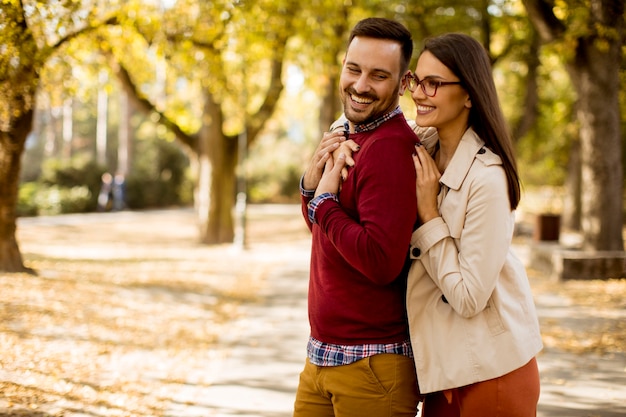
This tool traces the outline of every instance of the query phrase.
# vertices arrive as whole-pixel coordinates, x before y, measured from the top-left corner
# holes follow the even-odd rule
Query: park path
[[[285,417],[290,416],[299,373],[303,365],[308,328],[306,310],[309,241],[298,222],[300,207],[288,205],[250,206],[248,221],[251,236],[246,249],[221,247],[221,256],[237,263],[262,266],[260,280],[254,283],[256,297],[243,300],[237,307],[237,314],[222,327],[215,341],[206,353],[207,362],[181,361],[179,370],[186,376],[182,380],[168,381],[160,386],[159,408],[153,408],[151,413],[118,412],[119,408],[83,404],[76,400],[69,408],[62,400],[36,405],[37,412],[29,413],[13,400],[3,400],[2,382],[27,384],[14,370],[0,369],[0,416],[69,417],[121,415],[188,417]],[[626,349],[606,353],[574,353],[547,346],[538,359],[542,380],[542,390],[538,417],[626,417]],[[85,230],[112,230],[110,223],[114,219],[116,225],[133,224],[136,243],[129,237],[121,250],[114,237],[108,242],[100,242],[100,249],[108,244],[111,256],[123,257],[140,249],[136,245],[147,246],[159,256],[187,256],[195,250],[192,244],[184,245],[182,240],[194,241],[193,214],[190,210],[168,210],[140,213],[128,212],[27,219],[20,219],[19,225],[21,246],[27,260],[62,252],[64,245],[36,238],[43,235],[51,238],[52,232],[70,224]],[[626,311],[622,309],[598,312],[590,308],[582,308],[550,287],[540,286],[535,295],[537,306],[542,322],[564,326],[575,332],[576,326],[603,325],[601,321],[626,320]],[[172,231],[179,243],[178,248],[162,247],[154,240],[143,244],[142,230],[148,235],[167,224],[175,226]],[[166,361],[157,349],[152,358],[150,350],[144,350],[134,358],[159,367],[159,361]],[[75,244],[74,256],[90,256],[90,245],[87,241]],[[152,385],[159,379],[158,368],[138,377],[148,379]],[[527,256],[528,247],[518,246],[521,257]],[[273,223],[264,228],[265,219],[273,219]],[[103,223],[110,225],[99,229],[94,226]]]

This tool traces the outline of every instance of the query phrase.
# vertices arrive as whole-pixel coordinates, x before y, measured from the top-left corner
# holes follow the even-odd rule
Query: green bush
[[[78,154],[69,161],[57,159],[48,159],[43,163],[40,177],[37,182],[22,183],[20,187],[17,209],[18,216],[50,215],[63,213],[92,212],[98,209],[98,198],[102,185],[102,175],[106,172],[106,168],[96,163],[90,153]],[[188,160],[177,144],[161,140],[155,139],[138,142],[137,155],[132,173],[125,178],[125,207],[133,209],[164,207],[191,204],[193,196],[193,185],[187,174]]]
[[[75,186],[70,188],[54,185],[54,186],[43,188],[37,195],[36,200],[40,215],[51,215],[71,213],[79,213],[88,211],[91,204],[92,195],[87,186]]]
[[[39,213],[39,209],[37,205],[36,197],[40,186],[37,182],[29,182],[21,185],[18,191],[18,200],[16,208],[16,213],[18,217],[37,216]]]
[[[246,174],[249,203],[296,203],[300,202],[299,183],[300,179],[308,162],[308,158],[311,153],[310,149],[304,149],[301,143],[290,140],[280,135],[266,135],[251,148],[246,163],[245,174]]]
[[[48,197],[44,191],[43,212],[53,212],[57,211],[61,213],[86,211],[85,212],[95,211],[97,207],[97,198],[101,185],[101,178],[106,169],[95,162],[89,153],[76,155],[69,163],[58,159],[49,159],[44,162],[39,182],[42,186],[57,191],[48,191]],[[52,208],[55,200],[64,207]],[[75,189],[85,187],[88,193]],[[66,199],[75,200],[74,202],[65,201]],[[84,202],[85,197],[89,200]]]
[[[91,204],[92,198],[92,194],[87,186],[62,187],[55,185],[50,186],[45,184],[31,182],[21,185],[18,196],[17,213],[18,216],[52,215],[70,213],[78,213],[87,211]]]
[[[186,205],[192,203],[193,187],[192,181],[187,176],[189,161],[177,144],[163,140],[152,140],[137,144],[140,148],[137,153],[142,156],[136,158],[133,172],[126,177],[126,204],[128,208],[137,209]]]

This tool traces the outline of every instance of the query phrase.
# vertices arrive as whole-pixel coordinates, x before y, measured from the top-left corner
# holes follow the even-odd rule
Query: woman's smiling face
[[[467,127],[471,102],[469,95],[461,85],[455,84],[442,85],[437,88],[436,93],[433,97],[428,97],[419,85],[411,94],[417,108],[416,123],[421,126],[429,126],[438,128],[439,130],[453,127],[462,128],[463,132]],[[458,77],[429,51],[424,51],[420,56],[417,63],[415,74],[419,80],[429,79],[436,81],[452,82],[459,81]]]

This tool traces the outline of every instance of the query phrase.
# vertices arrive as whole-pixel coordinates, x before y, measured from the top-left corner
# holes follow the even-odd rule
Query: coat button
[[[486,149],[484,147],[482,148],[478,151],[478,154],[482,154],[486,153]]]
[[[412,256],[417,258],[418,257],[421,255],[421,250],[419,248],[415,247],[411,249],[411,252]]]

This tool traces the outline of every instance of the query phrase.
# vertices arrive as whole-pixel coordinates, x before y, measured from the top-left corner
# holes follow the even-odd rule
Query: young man
[[[380,18],[369,18],[357,23],[351,34],[340,77],[340,91],[346,117],[345,132],[326,133],[301,181],[303,215],[312,233],[312,248],[309,291],[309,315],[311,334],[307,349],[307,359],[296,394],[294,417],[395,416],[416,416],[419,398],[415,370],[409,338],[405,303],[407,254],[417,213],[415,193],[415,172],[412,157],[417,138],[407,123],[399,107],[399,98],[405,91],[403,80],[407,73],[413,47],[410,32],[398,22]],[[331,154],[347,135],[361,147],[354,157],[356,164],[342,184],[341,192],[317,192],[324,170],[332,167]]]

